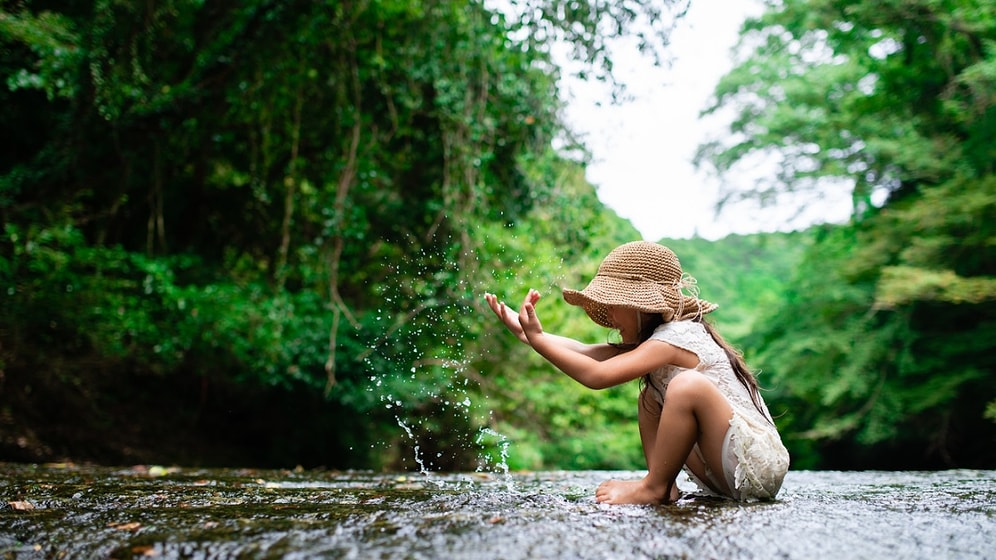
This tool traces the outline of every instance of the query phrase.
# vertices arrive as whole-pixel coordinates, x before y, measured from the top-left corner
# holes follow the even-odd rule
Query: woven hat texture
[[[563,298],[570,304],[582,307],[593,321],[602,326],[613,327],[608,318],[607,306],[619,306],[634,309],[648,313],[661,313],[665,322],[691,319],[716,310],[717,305],[698,298],[695,279],[683,272],[677,256],[668,248],[657,243],[642,241],[637,241],[624,244],[611,251],[600,264],[597,274],[583,290],[563,289]]]

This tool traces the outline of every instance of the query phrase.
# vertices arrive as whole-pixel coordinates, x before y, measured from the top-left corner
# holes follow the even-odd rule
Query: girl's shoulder
[[[704,326],[701,322],[690,320],[665,322],[657,327],[651,336],[660,340],[664,340],[668,337],[673,336],[684,336],[691,335],[695,336],[707,334]]]
[[[670,343],[674,345],[687,348],[688,344],[703,340],[703,338],[710,338],[702,323],[690,320],[677,321],[667,322],[659,325],[651,335],[650,339],[662,341]]]
[[[698,356],[702,363],[707,365],[721,361],[725,354],[700,321],[688,320],[683,320],[664,323],[656,328],[650,339],[666,342],[674,346],[690,351]]]

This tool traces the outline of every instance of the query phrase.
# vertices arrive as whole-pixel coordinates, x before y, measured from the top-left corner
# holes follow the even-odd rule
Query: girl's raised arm
[[[653,370],[669,364],[679,365],[683,367],[694,367],[699,359],[692,353],[662,341],[650,340],[643,342],[633,350],[600,360],[593,359],[586,354],[571,351],[560,342],[559,337],[554,337],[544,331],[535,309],[535,302],[539,299],[532,289],[523,303],[519,313],[519,324],[531,347],[553,365],[578,382],[592,389],[602,389],[618,385],[640,377]]]

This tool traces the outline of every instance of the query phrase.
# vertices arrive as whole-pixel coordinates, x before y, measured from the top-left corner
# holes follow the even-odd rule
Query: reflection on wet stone
[[[988,558],[996,547],[996,471],[890,472],[790,472],[777,502],[745,504],[688,495],[674,505],[657,507],[607,506],[593,502],[594,488],[607,477],[638,477],[641,473],[584,472],[417,474],[170,469],[117,469],[60,465],[41,466],[0,464],[0,558],[311,558],[695,558]]]

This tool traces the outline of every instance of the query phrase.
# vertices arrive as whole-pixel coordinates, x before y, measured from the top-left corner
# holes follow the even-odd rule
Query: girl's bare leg
[[[630,503],[639,504],[661,503],[673,499],[676,488],[675,480],[693,447],[697,442],[707,465],[714,465],[713,471],[722,472],[722,446],[733,412],[731,406],[711,381],[697,372],[685,372],[672,379],[668,386],[664,404],[655,430],[644,427],[645,422],[641,421],[641,434],[648,463],[648,475],[640,481],[608,481],[600,485],[596,492],[596,501],[614,504]],[[724,477],[719,477],[724,487],[718,490],[729,493]],[[696,472],[699,477],[706,480],[700,473]]]
[[[661,406],[648,393],[649,389],[645,387],[640,393],[638,403],[638,421],[642,445],[647,466],[652,464],[652,455],[654,451],[661,414]],[[668,497],[668,501],[678,500],[679,494],[676,484]]]

